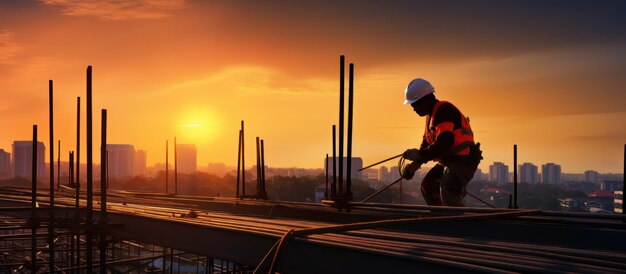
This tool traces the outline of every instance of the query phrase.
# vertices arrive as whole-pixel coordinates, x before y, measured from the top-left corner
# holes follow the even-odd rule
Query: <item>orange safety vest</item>
[[[431,115],[426,118],[426,128],[424,134],[424,138],[430,146],[434,144],[438,135],[448,131],[452,132],[454,136],[454,143],[448,152],[442,156],[459,155],[468,155],[470,151],[470,146],[474,144],[473,133],[468,120],[459,110],[460,116],[461,114],[462,127],[455,130],[453,122],[447,121],[438,124],[431,127],[431,124],[440,106],[445,103],[451,103],[444,101],[440,101],[435,104]],[[440,161],[440,159],[435,159],[435,161]]]

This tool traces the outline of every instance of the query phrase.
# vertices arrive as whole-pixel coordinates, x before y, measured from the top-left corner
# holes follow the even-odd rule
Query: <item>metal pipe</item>
[[[178,184],[177,177],[178,179],[177,166],[177,140],[175,136],[174,138],[174,176],[175,174],[174,179],[175,187],[174,194],[177,195],[178,193]]]
[[[69,162],[68,166],[69,172],[68,170],[69,178],[69,183],[70,187],[74,186],[75,187],[74,183],[73,170],[74,162],[73,151],[70,151],[69,154]]]
[[[353,86],[354,70],[354,64],[350,62],[349,67],[349,83],[348,106],[348,114],[347,145],[347,162],[346,187],[345,196],[352,197],[351,189],[352,169],[351,171],[352,163],[352,138],[353,116],[353,97],[354,90]]]
[[[515,143],[514,148],[514,175],[513,177],[514,181],[513,208],[516,209],[518,208],[518,204],[517,202],[518,200],[517,185],[517,146]]]
[[[625,198],[626,196],[623,194],[626,194],[626,143],[624,146],[624,159],[623,166],[624,164],[623,173],[623,179],[622,198],[622,214],[626,214],[625,205],[624,207]],[[622,222],[625,223],[626,223],[626,219],[623,219]],[[626,215],[622,215],[625,216],[626,216]]]
[[[262,187],[262,191],[263,199],[267,199],[266,185],[265,174],[264,154],[264,140],[261,140],[261,169]]]
[[[87,119],[87,167],[87,200],[86,227],[87,231],[86,244],[86,252],[87,272],[91,272],[93,267],[92,248],[92,238],[93,210],[93,184],[92,139],[92,67],[88,65],[87,72],[87,113],[86,111]]]
[[[325,188],[324,199],[328,199],[328,194],[329,172],[328,173],[329,168],[329,164],[328,160],[329,160],[328,154],[326,154],[325,161]]]
[[[261,196],[261,170],[260,166],[261,162],[260,157],[260,143],[258,135],[256,138],[256,166],[257,170],[256,175],[257,184],[256,189],[257,195],[256,193],[257,198],[260,198]]]
[[[239,130],[238,141],[238,148],[237,167],[237,174],[236,189],[236,193],[235,197],[238,198],[239,198],[240,179],[241,165],[241,144],[242,140],[241,137],[242,132],[243,131]]]
[[[241,140],[242,166],[242,195],[240,196],[244,197],[246,196],[245,191],[246,184],[245,175],[246,170],[245,167],[245,141],[244,122],[242,119],[241,124]]]
[[[31,229],[31,273],[37,273],[36,255],[37,253],[37,224],[38,220],[36,214],[36,203],[37,187],[36,183],[37,177],[37,150],[38,146],[37,141],[37,125],[33,125],[32,153],[32,167],[31,202]]]
[[[333,147],[332,149],[333,153],[332,157],[333,163],[333,179],[331,189],[331,197],[335,197],[337,194],[336,183],[337,175],[336,146],[336,125],[332,125],[332,141]]]
[[[168,174],[169,167],[168,158],[168,140],[166,140],[166,144],[165,165],[165,194],[168,194],[168,187],[169,189],[168,182],[169,177]]]
[[[366,202],[377,195],[393,185],[398,182],[402,180],[404,178],[400,178],[390,184],[382,188],[374,193],[363,200],[360,202],[362,203]]]
[[[344,194],[343,191],[343,149],[344,135],[343,137],[344,129],[344,80],[345,76],[344,75],[345,59],[344,55],[340,55],[340,91],[339,114],[339,161],[338,165],[339,167],[338,174],[339,172],[338,179],[338,195],[341,196]]]
[[[106,223],[107,219],[107,209],[106,205],[107,201],[107,187],[106,183],[107,179],[107,170],[108,166],[107,159],[107,110],[102,108],[101,113],[102,117],[101,118],[101,158],[100,160],[101,164],[100,181],[101,179],[100,194],[101,202],[100,223]]]
[[[54,271],[54,257],[55,253],[54,236],[54,218],[55,220],[54,209],[55,205],[54,204],[54,130],[53,115],[54,111],[53,104],[53,81],[49,79],[49,131],[50,137],[49,141],[50,145],[50,161],[49,165],[50,170],[49,193],[49,205],[51,209],[49,213],[49,218],[48,237],[47,239],[49,247],[49,268]],[[58,161],[57,165],[61,164]]]
[[[76,162],[75,166],[76,172],[75,182],[76,196],[76,210],[77,208],[76,214],[78,214],[78,210],[80,206],[79,203],[80,182],[79,177],[80,179],[80,97],[77,97],[77,129],[76,134],[77,132],[76,141]]]
[[[403,152],[402,154],[397,155],[381,161],[375,163],[362,168],[357,171],[361,171],[377,165],[383,163],[397,158],[403,156]]]

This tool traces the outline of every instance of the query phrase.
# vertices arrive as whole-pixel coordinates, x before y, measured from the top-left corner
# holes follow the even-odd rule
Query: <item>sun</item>
[[[179,117],[181,117],[176,125],[176,132],[181,141],[186,142],[192,142],[196,144],[205,143],[210,141],[217,135],[218,125],[216,116],[209,109],[191,109],[193,110],[188,110]]]

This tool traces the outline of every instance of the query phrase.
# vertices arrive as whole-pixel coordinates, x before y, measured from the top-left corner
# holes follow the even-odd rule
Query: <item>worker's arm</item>
[[[438,158],[442,157],[452,146],[454,142],[454,136],[452,131],[447,131],[438,135],[434,144],[424,149],[421,149],[420,152],[421,159],[425,162]]]

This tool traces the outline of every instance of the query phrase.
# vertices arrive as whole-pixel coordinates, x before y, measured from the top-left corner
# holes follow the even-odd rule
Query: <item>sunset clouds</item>
[[[73,16],[93,16],[101,19],[108,20],[148,19],[162,18],[168,16],[170,11],[181,9],[187,7],[186,0],[130,0],[126,1],[112,0],[39,0],[44,4],[56,6],[60,7],[63,14]]]

